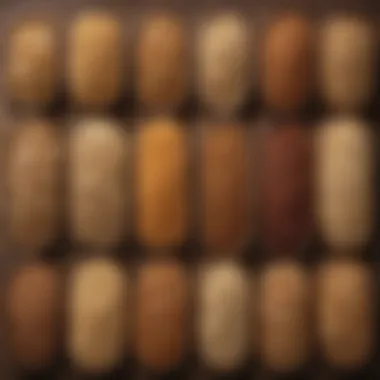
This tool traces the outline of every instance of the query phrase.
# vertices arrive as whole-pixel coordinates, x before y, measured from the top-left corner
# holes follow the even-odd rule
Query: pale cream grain
[[[127,205],[128,191],[127,180],[128,156],[128,138],[123,126],[109,119],[97,118],[83,119],[74,126],[70,135],[69,146],[69,169],[68,173],[69,187],[70,228],[73,238],[84,245],[105,247],[119,243],[127,229]]]
[[[331,249],[358,250],[364,247],[369,240],[373,229],[374,207],[374,184],[373,171],[374,159],[372,143],[374,137],[370,128],[364,121],[351,117],[341,117],[328,120],[317,128],[315,139],[315,198],[316,216],[322,238]]]
[[[94,373],[108,372],[114,368],[122,359],[127,351],[128,333],[128,315],[130,311],[128,304],[129,278],[115,261],[102,258],[93,258],[74,265],[69,278],[68,313],[68,331],[67,344],[69,356],[74,365],[83,371]]]
[[[242,16],[234,13],[223,13],[205,22],[200,28],[198,39],[197,59],[198,61],[197,74],[198,78],[197,82],[199,94],[202,102],[212,111],[222,116],[232,115],[238,111],[244,103],[251,84],[251,75],[249,37],[250,32],[247,23]]]
[[[200,357],[206,366],[214,370],[224,372],[232,371],[243,365],[248,356],[250,337],[250,297],[248,275],[240,265],[227,261],[204,264],[199,274],[198,287],[198,297],[199,295],[197,322],[198,348]]]

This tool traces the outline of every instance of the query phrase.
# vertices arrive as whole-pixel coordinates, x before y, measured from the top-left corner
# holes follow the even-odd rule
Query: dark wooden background
[[[12,130],[15,116],[11,111],[4,87],[4,58],[6,50],[7,34],[9,27],[19,19],[29,15],[45,14],[49,17],[53,17],[60,31],[63,51],[65,27],[77,10],[90,6],[99,6],[109,10],[114,10],[125,21],[126,29],[131,31],[132,35],[142,12],[159,9],[179,11],[189,21],[190,31],[205,13],[226,9],[243,11],[260,32],[260,27],[270,13],[291,8],[303,11],[317,21],[323,16],[336,11],[352,11],[364,14],[376,20],[380,15],[380,0],[91,0],[1,0],[0,5],[0,287],[0,311],[3,306],[4,288],[11,270],[24,261],[34,259],[30,257],[24,257],[22,253],[11,247],[6,238],[7,212],[6,190],[3,181],[6,163],[8,140]],[[325,367],[317,360],[299,374],[292,374],[288,379],[313,379],[317,380],[338,379],[380,379],[380,356],[378,353],[370,366],[359,373],[342,374],[334,373]],[[2,311],[0,317],[0,380],[12,380],[20,376],[13,367],[6,346]],[[205,379],[214,377],[197,369],[195,362],[191,362],[178,372],[167,376],[173,379]],[[67,368],[64,362],[51,373],[35,376],[36,379],[79,379],[84,377]],[[124,378],[146,378],[147,374],[133,371],[126,362],[117,375],[113,374],[103,377],[109,379]],[[283,378],[267,374],[257,369],[249,371],[229,376],[228,379],[258,378],[262,379]],[[64,123],[66,116],[70,111],[64,107],[55,116]],[[374,125],[378,122],[377,106],[370,115]],[[370,256],[375,270],[379,267],[375,254]],[[379,244],[374,243],[372,249],[377,251]]]

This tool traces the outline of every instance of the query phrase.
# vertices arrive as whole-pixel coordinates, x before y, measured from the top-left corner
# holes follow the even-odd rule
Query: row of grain
[[[47,264],[34,264],[25,266],[15,272],[7,293],[7,335],[14,362],[23,368],[35,370],[51,365],[64,346],[72,369],[93,373],[108,372],[129,356],[136,359],[138,365],[154,373],[167,372],[180,366],[190,354],[195,353],[199,365],[214,372],[232,372],[250,362],[261,362],[264,367],[279,372],[287,372],[302,368],[313,359],[339,369],[356,369],[366,364],[372,357],[375,340],[374,280],[372,271],[367,265],[349,260],[325,261],[313,270],[308,270],[295,261],[275,261],[267,264],[258,272],[251,272],[235,262],[226,260],[201,263],[196,269],[190,270],[175,260],[149,261],[131,271],[109,258],[84,259],[71,265],[65,283],[61,267]]]
[[[320,236],[330,249],[339,252],[360,251],[366,248],[373,234],[375,208],[373,139],[371,130],[365,122],[353,117],[341,117],[328,120],[311,130],[295,125],[272,125],[252,135],[243,125],[224,124],[208,125],[200,132],[199,149],[190,149],[192,131],[173,119],[154,119],[144,122],[132,133],[119,123],[110,119],[88,117],[79,121],[68,130],[67,150],[63,149],[64,140],[58,128],[45,120],[33,120],[17,127],[10,151],[8,177],[10,237],[15,246],[34,253],[48,247],[61,236],[62,226],[67,225],[69,241],[85,248],[114,248],[132,238],[154,254],[182,247],[189,239],[191,227],[191,215],[195,215],[197,230],[195,238],[208,251],[217,255],[243,251],[252,239],[260,242],[265,250],[276,253],[295,252],[305,247],[316,235]]]
[[[65,45],[67,49],[62,53],[54,23],[41,19],[26,20],[13,26],[8,40],[6,82],[10,100],[27,109],[43,108],[65,89],[72,104],[83,110],[103,110],[114,104],[127,93],[132,94],[145,111],[171,113],[186,102],[194,91],[200,103],[214,115],[224,117],[238,114],[253,92],[258,92],[266,108],[284,114],[296,114],[318,93],[330,110],[356,111],[365,109],[374,93],[376,80],[376,56],[378,32],[369,21],[356,15],[338,15],[330,17],[319,25],[313,25],[304,15],[290,12],[276,15],[263,31],[258,32],[249,19],[236,13],[223,13],[208,17],[196,27],[197,33],[194,37],[177,15],[161,13],[145,15],[132,42],[128,23],[124,24],[116,15],[94,10],[78,14],[68,28]]]

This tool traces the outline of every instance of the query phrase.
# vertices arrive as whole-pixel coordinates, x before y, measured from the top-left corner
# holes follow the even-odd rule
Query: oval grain
[[[6,302],[7,332],[9,339],[12,357],[17,365],[25,369],[34,371],[45,369],[51,366],[57,358],[61,344],[62,323],[63,283],[61,274],[56,267],[45,264],[32,264],[21,268],[14,274],[9,285]]]
[[[180,19],[172,15],[158,14],[144,19],[141,28],[137,44],[138,44],[136,68],[137,94],[138,99],[146,108],[158,111],[167,110],[172,110],[181,105],[185,99],[188,91],[189,62],[188,43],[185,31]]]
[[[189,156],[186,133],[182,126],[170,119],[156,119],[141,126],[137,139],[135,172],[136,178],[136,210],[137,234],[139,239],[143,244],[151,247],[158,248],[180,245],[187,236],[189,221],[189,188]]]
[[[210,369],[221,372],[232,372],[243,365],[248,356],[250,329],[251,321],[249,317],[250,289],[248,278],[243,269],[238,265],[232,262],[219,262],[212,264],[208,264],[201,270],[198,283],[198,290],[199,294],[197,323],[198,327],[198,348],[200,359]]]
[[[287,13],[278,16],[274,22],[270,24],[265,36],[262,59],[262,89],[264,101],[269,108],[281,113],[293,113],[299,111],[305,104],[309,97],[311,88],[312,36],[312,30],[309,21],[300,14],[292,13]]]
[[[312,158],[311,140],[308,132],[304,130],[302,126],[289,125],[271,129],[266,135],[263,151],[261,190],[261,215],[263,246],[271,252],[291,252],[295,253],[306,245],[312,234]]]
[[[90,373],[103,373],[111,370],[120,363],[125,354],[128,337],[128,299],[128,291],[129,285],[128,278],[118,264],[112,260],[101,258],[95,258],[75,264],[70,275],[68,302],[68,335],[67,342],[69,357],[76,367],[83,371]]]
[[[70,225],[72,237],[78,242],[84,245],[106,247],[118,244],[121,240],[126,229],[127,217],[127,166],[128,156],[127,135],[118,123],[108,119],[83,119],[75,125],[71,133],[69,143],[69,184],[70,206]]]
[[[249,28],[244,18],[238,14],[232,13],[224,13],[210,19],[201,26],[197,42],[198,46],[197,57],[198,62],[197,81],[199,96],[204,105],[214,113],[221,116],[227,116],[232,115],[239,111],[245,102],[251,86],[251,71],[249,55]]]
[[[206,247],[217,252],[239,248],[247,238],[249,227],[249,220],[248,153],[245,145],[246,139],[243,127],[238,125],[218,126],[214,128],[206,128],[203,134],[201,157],[201,212],[202,218],[201,223],[203,231],[203,240]]]
[[[311,296],[310,285],[307,274],[303,268],[295,262],[290,261],[270,264],[266,267],[261,276],[260,287],[260,300],[261,350],[263,362],[272,370],[280,373],[291,372],[301,368],[306,363],[310,356],[310,316]]]
[[[137,337],[136,355],[141,364],[145,367],[156,372],[165,372],[174,369],[181,363],[185,356],[187,348],[186,330],[189,324],[189,313],[188,304],[189,292],[187,276],[182,267],[175,262],[152,262],[141,267],[138,273],[137,284],[137,327],[136,331]]]
[[[9,231],[12,241],[18,246],[26,250],[37,251],[47,247],[57,238],[61,224],[62,211],[61,160],[62,156],[60,135],[56,128],[48,120],[36,120],[24,121],[15,132],[9,152],[8,173],[9,211]]]
[[[118,98],[121,94],[124,77],[123,73],[127,72],[123,59],[123,49],[124,45],[121,25],[117,19],[113,15],[106,13],[94,11],[81,14],[76,18],[71,26],[68,39],[68,82],[69,92],[74,103],[81,107],[92,109],[98,108],[102,109],[115,103]]]
[[[6,74],[6,79],[10,98],[16,102],[25,106],[38,108],[47,106],[54,98],[58,91],[59,72],[58,53],[58,44],[56,31],[51,23],[40,20],[30,20],[23,22],[15,27],[12,31],[9,40]]]
[[[375,332],[374,307],[375,303],[374,284],[369,268],[363,263],[351,261],[333,262],[323,265],[317,273],[318,308],[317,313],[317,334],[321,352],[326,361],[332,366],[343,369],[349,369],[360,368],[370,360],[374,346]]]
[[[376,80],[375,76],[376,72],[376,50],[377,38],[374,30],[371,24],[364,19],[352,16],[336,16],[329,19],[325,22],[321,29],[319,63],[320,86],[321,94],[328,107],[335,111],[347,111],[352,112],[359,111],[368,104],[374,92]]]
[[[374,158],[372,144],[373,136],[370,129],[364,122],[354,118],[346,118],[342,117],[330,120],[324,123],[317,129],[315,145],[316,163],[316,215],[323,240],[333,249],[351,250],[360,249],[367,244],[372,234],[374,213],[373,174],[373,162]]]

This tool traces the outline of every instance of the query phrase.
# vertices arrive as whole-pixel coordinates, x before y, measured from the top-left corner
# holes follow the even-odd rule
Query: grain
[[[269,264],[261,274],[260,285],[260,307],[261,353],[263,361],[267,367],[279,373],[291,372],[301,368],[308,360],[311,352],[310,340],[311,336],[310,313],[312,304],[310,283],[306,272],[297,262],[289,261],[280,261]]]
[[[189,292],[187,275],[181,265],[173,261],[166,262],[155,262],[147,263],[140,268],[137,279],[137,305],[136,354],[139,361],[144,367],[156,372],[165,372],[174,369],[180,364],[186,355],[187,347],[186,330],[190,322],[189,318]]]
[[[227,250],[231,252],[242,246],[246,239],[249,228],[249,214],[248,154],[246,144],[246,135],[244,129],[241,125],[219,125],[205,129],[202,138],[200,171],[201,169],[201,207],[200,211],[203,241],[206,247],[211,251],[222,253]]]
[[[40,108],[45,107],[51,103],[58,91],[59,79],[58,46],[56,31],[51,23],[41,20],[29,20],[21,23],[14,27],[10,35],[8,43],[8,54],[6,64],[6,80],[10,98],[17,103],[30,108]]]
[[[155,248],[160,248],[180,245],[187,236],[189,221],[189,188],[189,156],[186,133],[182,126],[169,119],[156,119],[142,125],[137,137],[135,168],[136,182],[136,218],[138,239],[145,245]]]
[[[130,289],[128,277],[116,262],[103,258],[94,258],[75,264],[71,272],[69,285],[68,306],[68,333],[67,342],[69,357],[76,367],[83,371],[90,373],[103,373],[111,370],[118,365],[126,352],[128,337],[128,313],[130,313],[128,294]]]
[[[221,116],[230,116],[236,113],[242,106],[246,100],[247,95],[251,85],[251,73],[249,49],[250,33],[246,22],[242,16],[234,13],[223,13],[208,20],[201,26],[197,43],[197,82],[199,97],[206,107],[215,114]]]
[[[327,106],[334,111],[347,111],[351,112],[360,111],[363,107],[367,106],[374,91],[376,80],[375,76],[376,64],[376,48],[377,38],[372,25],[363,18],[352,16],[336,16],[328,19],[321,28],[319,43],[319,66],[320,86],[321,94]]]
[[[269,251],[275,253],[296,253],[307,244],[311,238],[312,230],[312,151],[310,135],[303,126],[293,125],[280,125],[268,131],[264,141],[262,159],[260,215],[263,246]]]
[[[9,284],[6,301],[7,333],[9,340],[12,357],[16,364],[25,369],[35,371],[46,369],[52,365],[57,357],[61,344],[62,323],[63,285],[62,276],[57,267],[46,264],[37,263],[24,266],[15,272]]]
[[[45,119],[32,119],[34,120],[22,121],[15,132],[10,145],[8,167],[8,176],[7,181],[9,196],[9,231],[12,242],[17,246],[26,250],[36,252],[47,247],[57,238],[61,224],[62,214],[61,160],[62,155],[60,135],[55,126]]]
[[[188,69],[189,56],[188,51],[188,43],[185,30],[180,19],[174,15],[166,14],[156,14],[145,18],[141,27],[137,43],[138,47],[136,61],[136,78],[137,96],[139,100],[148,110],[163,111],[173,110],[183,103],[188,91],[189,74]]]
[[[316,276],[318,297],[317,320],[317,333],[319,345],[324,358],[330,365],[343,369],[350,369],[359,368],[366,364],[371,356],[375,338],[374,311],[375,300],[373,279],[369,268],[363,263],[352,261],[336,261],[325,263],[319,270]]]
[[[321,236],[331,249],[347,251],[359,250],[367,244],[372,234],[374,213],[373,174],[373,162],[372,133],[368,126],[362,121],[351,117],[341,117],[326,121],[316,130],[315,143],[316,167],[315,173],[316,195],[316,215]]]
[[[76,124],[71,132],[69,143],[69,170],[70,230],[74,240],[88,246],[106,247],[115,245],[120,242],[127,229],[127,205],[128,191],[127,180],[128,156],[128,138],[121,125],[109,119],[95,118],[83,119]]]
[[[97,11],[90,11],[78,15],[71,26],[68,38],[68,83],[69,93],[74,103],[81,108],[90,109],[103,109],[115,103],[121,93],[124,82],[124,74],[127,70],[123,62],[123,49],[124,45],[121,25],[117,19],[113,15]]]
[[[249,283],[247,273],[236,263],[226,261],[205,264],[201,269],[198,282],[198,302],[197,331],[198,351],[201,360],[205,366],[215,371],[224,372],[231,372],[242,366],[248,355],[251,319],[249,314],[250,310]]]
[[[262,95],[266,106],[276,112],[285,114],[296,113],[304,106],[309,97],[311,88],[312,36],[312,29],[308,20],[300,14],[294,13],[286,13],[278,16],[269,26],[264,39],[261,67],[262,73],[261,77]]]

